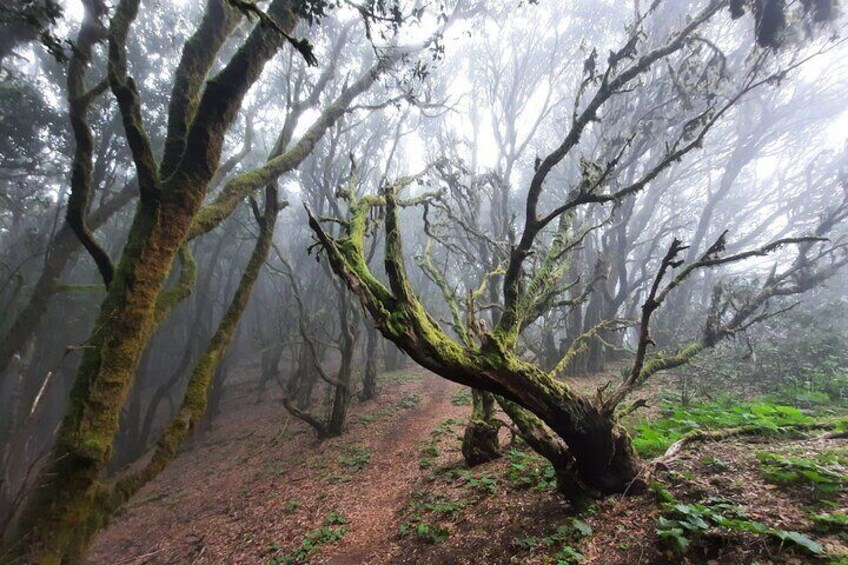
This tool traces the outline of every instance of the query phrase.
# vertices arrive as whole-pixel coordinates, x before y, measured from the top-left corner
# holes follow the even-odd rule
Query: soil
[[[527,452],[503,428],[501,436],[505,457],[469,470],[463,466],[459,442],[470,407],[464,389],[418,368],[381,375],[378,400],[352,405],[348,428],[341,437],[319,442],[310,427],[287,415],[277,394],[270,393],[259,403],[251,386],[243,383],[228,390],[221,416],[155,480],[148,484],[96,539],[88,561],[93,564],[162,563],[329,564],[428,564],[561,563],[578,562],[605,565],[696,563],[708,565],[747,563],[840,563],[811,557],[759,535],[712,531],[695,541],[683,557],[673,551],[657,536],[657,521],[662,512],[654,495],[611,497],[578,511],[557,494],[544,472],[545,463]],[[848,555],[845,533],[816,533],[809,516],[814,512],[846,512],[848,494],[843,489],[824,500],[808,488],[776,486],[764,479],[756,452],[771,451],[804,455],[839,453],[848,458],[847,440],[740,437],[732,440],[694,445],[654,474],[679,501],[694,503],[719,497],[738,506],[747,517],[775,528],[801,531],[822,544],[830,556]],[[610,377],[601,375],[579,381],[579,387],[591,391]],[[659,378],[644,394],[656,400],[664,384]]]

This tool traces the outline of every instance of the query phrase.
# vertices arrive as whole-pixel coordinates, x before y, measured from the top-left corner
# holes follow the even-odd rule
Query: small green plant
[[[834,495],[841,492],[848,480],[844,474],[829,468],[826,463],[839,463],[838,456],[825,454],[819,456],[819,461],[802,457],[791,457],[771,452],[761,451],[756,454],[761,466],[760,470],[766,480],[775,484],[788,485],[811,486],[819,495]]]
[[[288,514],[295,512],[299,508],[301,503],[298,499],[294,498],[289,498],[284,503],[284,512]]]
[[[452,434],[454,426],[463,425],[463,422],[454,418],[447,418],[438,424],[431,433],[431,437],[434,441],[439,440],[444,436]]]
[[[470,406],[472,403],[472,394],[469,388],[464,387],[453,394],[451,399],[451,403],[455,406]]]
[[[582,561],[584,557],[581,553],[569,545],[565,545],[554,556],[557,565],[568,565]]]
[[[482,494],[486,495],[495,494],[497,491],[497,479],[487,474],[475,475],[466,470],[461,470],[459,473],[459,477],[475,490]]]
[[[402,409],[409,409],[417,407],[420,403],[421,398],[418,394],[412,393],[404,395],[398,403],[398,407]]]
[[[362,415],[357,418],[357,422],[367,425],[376,421],[376,416],[372,414],[365,414],[367,415]]]
[[[551,465],[541,457],[513,448],[505,455],[509,465],[506,471],[506,478],[514,489],[520,489],[533,488],[537,490],[548,490],[556,487],[555,471]]]
[[[437,524],[432,524],[425,522],[421,522],[417,524],[402,523],[399,529],[399,535],[402,537],[409,535],[410,533],[414,533],[416,538],[429,543],[440,543],[446,540],[450,535],[450,531],[444,526]]]
[[[813,423],[814,419],[803,414],[798,408],[765,402],[758,402],[746,404],[729,404],[721,403],[691,404],[685,407],[676,407],[666,400],[663,408],[666,416],[655,421],[639,423],[633,426],[636,436],[633,441],[634,447],[643,457],[651,457],[661,454],[673,443],[689,432],[696,430],[713,430],[746,426],[758,429],[764,434],[781,434],[782,428]]]
[[[844,540],[848,541],[848,514],[841,512],[835,512],[833,513],[825,513],[815,514],[810,517],[814,524],[815,529],[821,532],[828,533],[836,533]]]
[[[538,538],[534,536],[527,537],[521,538],[514,543],[515,547],[519,549],[526,550],[531,550],[537,547],[540,543]]]
[[[411,514],[414,520],[420,518],[422,513],[428,512],[453,518],[459,511],[467,506],[467,501],[463,499],[453,500],[442,494],[432,494],[419,491],[411,494],[412,501],[408,504],[406,508]]]
[[[746,518],[741,508],[723,499],[710,499],[703,504],[686,504],[676,499],[662,485],[654,484],[654,491],[658,497],[663,514],[658,518],[656,532],[660,539],[678,553],[685,553],[689,548],[693,540],[708,530],[723,528],[730,531],[745,532],[769,537],[777,540],[782,544],[786,543],[794,545],[814,555],[820,555],[824,553],[822,546],[808,537],[796,531],[790,531],[773,528],[762,523]]]
[[[348,520],[341,514],[335,511],[331,511],[325,519],[325,525],[344,525],[348,523]]]
[[[549,551],[556,549],[552,557],[556,565],[567,565],[581,561],[585,558],[574,546],[583,539],[593,535],[593,531],[590,525],[580,519],[572,518],[569,523],[559,526],[554,533],[541,537],[531,536],[519,539],[515,544],[516,548],[529,551],[533,551],[541,548]]]
[[[425,456],[434,458],[439,456],[440,452],[437,446],[432,444],[433,443],[428,443],[420,450],[421,454]]]
[[[372,456],[372,452],[366,447],[362,445],[354,445],[348,449],[348,453],[339,457],[338,462],[349,469],[348,470],[355,473],[360,471],[371,462]]]
[[[307,533],[298,547],[283,555],[270,557],[268,565],[292,565],[308,563],[308,558],[322,546],[342,539],[346,532],[343,526],[348,521],[340,514],[336,512],[330,512],[326,518],[324,524],[320,527]],[[267,553],[274,553],[280,550],[279,544],[274,543],[268,547]]]
[[[417,539],[430,543],[439,543],[445,540],[450,535],[450,531],[442,522],[456,518],[460,511],[467,506],[468,502],[463,499],[454,500],[443,494],[433,494],[419,491],[412,493],[410,503],[405,506],[404,510],[406,514],[404,521],[401,525],[398,532],[401,537],[413,534]]]

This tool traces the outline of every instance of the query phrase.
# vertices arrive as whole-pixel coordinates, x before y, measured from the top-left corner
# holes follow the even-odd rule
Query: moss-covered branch
[[[87,118],[87,112],[95,98],[85,85],[86,69],[91,58],[94,46],[104,38],[105,32],[100,21],[107,11],[103,1],[92,1],[85,4],[83,19],[72,56],[69,62],[67,83],[69,118],[75,144],[71,173],[71,189],[68,199],[66,215],[67,223],[94,261],[106,286],[110,286],[114,273],[114,266],[108,254],[95,238],[86,220],[93,192],[92,179],[94,140]]]
[[[239,13],[231,8],[222,0],[207,0],[206,7],[202,20],[196,31],[187,41],[183,48],[172,86],[168,111],[168,126],[160,173],[165,177],[171,174],[182,156],[185,146],[185,137],[188,127],[194,115],[206,77],[215,61],[222,46],[231,33],[240,19]]]
[[[172,311],[174,307],[190,296],[194,288],[197,278],[197,265],[187,243],[180,250],[179,255],[180,267],[179,276],[173,287],[162,291],[157,299],[156,305],[155,320],[157,324],[165,320]]]
[[[196,364],[188,383],[182,406],[177,414],[168,424],[143,470],[122,477],[109,487],[104,512],[110,514],[133,495],[138,489],[160,473],[176,455],[181,445],[205,414],[210,386],[216,370],[232,339],[248,301],[251,292],[270,250],[279,209],[276,190],[270,187],[266,192],[264,213],[260,225],[259,235],[249,260],[235,293],[206,350]]]
[[[109,33],[109,51],[108,72],[109,84],[118,103],[127,140],[136,169],[141,198],[153,206],[158,199],[160,190],[158,165],[145,129],[142,122],[140,98],[133,80],[128,75],[126,49],[126,44],[130,26],[137,16],[140,0],[122,0],[118,5],[111,23]]]
[[[297,168],[311,153],[320,140],[345,112],[355,98],[369,89],[385,71],[393,65],[406,51],[397,50],[365,72],[359,79],[350,85],[326,108],[298,141],[288,149],[279,140],[264,166],[239,175],[229,181],[215,198],[200,211],[191,228],[190,238],[194,238],[213,230],[221,221],[229,216],[244,199],[260,190],[269,183],[274,181],[284,174]]]
[[[207,80],[185,135],[184,150],[168,179],[172,185],[179,186],[186,182],[205,187],[213,177],[220,163],[225,134],[235,119],[247,92],[259,77],[266,63],[279,51],[285,40],[272,26],[259,22],[223,69]],[[273,0],[266,14],[283,30],[290,33],[296,25],[295,4],[292,0]],[[204,194],[193,194],[187,196],[198,198]],[[262,182],[256,189],[262,189],[266,183]]]
[[[550,372],[552,377],[557,378],[564,374],[570,364],[578,357],[587,351],[590,343],[592,339],[596,339],[601,332],[608,331],[615,331],[634,324],[625,320],[605,320],[600,322],[573,340],[568,349],[557,364]]]

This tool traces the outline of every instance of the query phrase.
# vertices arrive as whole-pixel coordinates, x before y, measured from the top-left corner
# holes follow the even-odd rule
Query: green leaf
[[[824,553],[823,547],[818,543],[806,536],[796,531],[789,531],[781,530],[776,532],[776,536],[783,541],[788,541],[808,551],[813,554],[819,555]]]

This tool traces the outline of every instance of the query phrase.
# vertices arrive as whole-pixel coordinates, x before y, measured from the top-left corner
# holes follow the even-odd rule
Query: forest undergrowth
[[[418,369],[380,375],[380,400],[355,405],[346,434],[318,444],[304,423],[289,419],[270,398],[255,406],[252,391],[235,387],[229,392],[224,416],[139,495],[96,540],[89,563],[267,563],[275,565],[309,563],[526,563],[530,564],[737,563],[848,563],[848,445],[845,435],[848,412],[842,399],[787,389],[743,399],[730,393],[706,402],[683,404],[671,394],[673,375],[660,379],[643,393],[648,405],[627,421],[642,458],[653,461],[648,494],[610,497],[576,509],[556,493],[553,468],[502,428],[503,458],[468,470],[463,463],[460,444],[470,402],[468,390]],[[708,435],[685,445],[675,457],[656,459],[677,441],[702,433]],[[609,374],[576,381],[587,391],[603,383]]]

